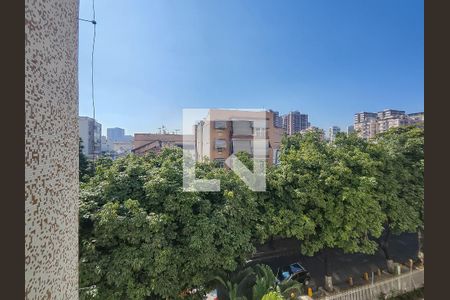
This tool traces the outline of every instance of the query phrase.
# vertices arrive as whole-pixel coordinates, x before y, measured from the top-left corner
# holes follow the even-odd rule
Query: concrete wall
[[[26,299],[78,299],[78,81],[77,77],[78,53],[78,0],[25,0],[25,45],[26,49],[25,64],[25,106],[26,110],[25,143],[25,282]]]

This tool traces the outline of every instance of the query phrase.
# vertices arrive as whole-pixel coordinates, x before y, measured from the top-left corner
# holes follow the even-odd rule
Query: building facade
[[[79,116],[79,134],[83,147],[83,154],[87,156],[88,158],[92,158],[96,157],[101,154],[102,150],[102,146],[101,133],[102,131],[101,124],[96,121],[92,118],[83,116]]]
[[[308,115],[306,114],[302,114],[298,111],[293,111],[282,116],[282,124],[284,131],[287,135],[291,135],[297,133],[310,127],[310,124],[308,120]]]
[[[226,159],[231,155],[241,151],[254,155],[254,137],[264,139],[266,143],[266,160],[269,165],[278,163],[279,152],[283,130],[281,127],[276,127],[276,113],[272,111],[259,112],[239,110],[209,110],[208,115],[205,119],[199,122],[194,126],[195,148],[196,161],[203,161],[207,159],[223,164]]]
[[[350,134],[354,132],[355,131],[354,126],[355,125],[351,125],[347,126],[347,134]]]
[[[105,153],[112,151],[112,146],[108,141],[107,137],[105,136],[101,136],[101,150],[102,154]]]
[[[114,128],[107,128],[107,139],[112,142],[117,141],[123,141],[125,136],[125,130],[121,128],[116,127]]]
[[[418,113],[414,113],[408,114],[409,120],[410,118],[410,123],[423,128],[424,122],[424,112],[416,112]]]
[[[422,112],[418,113],[406,114],[406,112],[399,110],[387,109],[377,113],[363,112],[355,114],[354,119],[354,129],[358,134],[359,136],[367,139],[375,137],[376,134],[384,132],[392,128],[403,126],[411,125],[422,126],[424,119],[424,113]]]
[[[179,147],[183,147],[183,137],[188,141],[193,142],[194,140],[194,135],[184,136],[181,134],[157,133],[137,133],[134,135],[133,146],[131,152],[137,155],[143,155],[149,152],[159,152],[162,148],[167,147],[172,147],[174,146]]]
[[[283,126],[283,120],[282,115],[281,117],[278,111],[274,111],[270,110],[268,111],[271,112],[274,114],[273,121],[273,125],[278,128],[282,128]]]
[[[340,127],[336,126],[333,126],[329,128],[328,137],[331,142],[333,142],[335,139],[336,135],[340,132],[341,132],[341,131]]]

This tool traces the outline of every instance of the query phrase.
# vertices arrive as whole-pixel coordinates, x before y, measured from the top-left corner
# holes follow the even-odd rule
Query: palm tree
[[[284,300],[283,296],[278,292],[274,291],[270,291],[269,293],[265,294],[262,298],[262,300]]]
[[[245,300],[249,299],[254,300],[260,300],[269,292],[275,290],[276,284],[276,278],[269,266],[265,265],[259,265],[259,264],[253,267],[248,267],[242,270],[228,274],[222,274],[213,278],[213,286],[216,287],[219,300]]]
[[[223,274],[220,276],[215,276],[213,280],[216,286],[219,299],[224,300],[244,300],[251,299],[251,287],[255,284],[256,276],[252,268],[249,267],[235,273],[229,274]]]
[[[252,290],[253,292],[253,300],[261,300],[265,294],[274,289],[274,288],[276,284],[276,280],[275,276],[270,268],[266,265],[258,265],[255,267],[256,275],[256,280]]]
[[[289,299],[295,299],[302,294],[303,290],[303,284],[302,284],[297,281],[293,280],[291,280],[280,283],[277,288],[284,298]]]

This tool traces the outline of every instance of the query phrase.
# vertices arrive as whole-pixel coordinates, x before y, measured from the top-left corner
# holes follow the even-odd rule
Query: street
[[[323,258],[319,255],[311,257],[301,255],[299,241],[289,239],[274,242],[275,249],[271,249],[267,244],[257,248],[256,259],[248,263],[251,265],[261,263],[269,265],[276,274],[278,268],[298,261],[310,272],[312,279],[310,285],[314,290],[324,285],[324,275],[325,275]],[[355,284],[363,281],[362,277],[364,272],[376,272],[378,268],[385,270],[387,269],[386,261],[381,250],[374,255],[356,254],[346,254],[339,250],[332,249],[330,256],[330,268],[333,274],[333,284],[337,286],[344,284],[349,276],[352,276]],[[405,263],[410,259],[416,259],[418,246],[417,233],[406,233],[401,235],[391,237],[389,246],[390,254],[395,262]],[[278,249],[283,249],[281,254]]]

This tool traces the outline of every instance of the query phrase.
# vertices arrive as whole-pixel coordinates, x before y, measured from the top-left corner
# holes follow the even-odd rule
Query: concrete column
[[[25,138],[25,283],[26,299],[78,299],[78,78],[78,0],[25,0],[25,7]]]
[[[326,291],[331,292],[334,290],[332,280],[332,276],[325,276],[325,285],[324,287]]]
[[[387,260],[387,269],[389,273],[393,274],[395,271],[395,263],[392,259],[388,259],[390,260]]]

